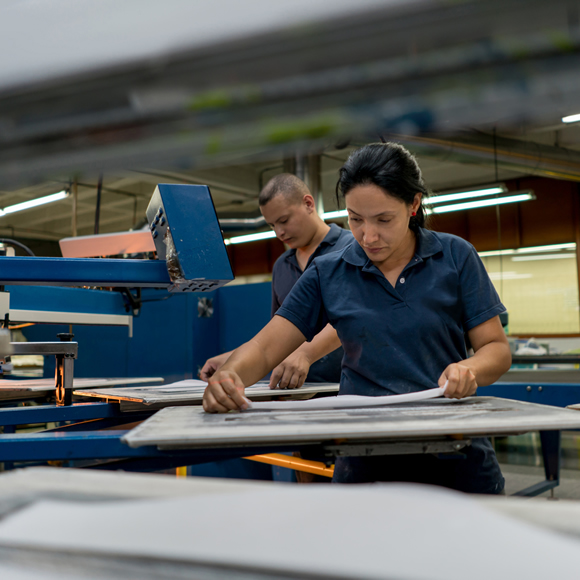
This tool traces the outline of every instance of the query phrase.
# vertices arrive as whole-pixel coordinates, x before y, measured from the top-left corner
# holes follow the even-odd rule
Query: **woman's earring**
[[[414,210],[412,213],[412,217],[415,217],[416,216],[416,212]]]

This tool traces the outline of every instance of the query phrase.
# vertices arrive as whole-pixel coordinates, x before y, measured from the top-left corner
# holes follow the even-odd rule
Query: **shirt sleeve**
[[[460,289],[462,304],[462,319],[464,330],[467,331],[506,311],[481,260],[472,246],[470,252],[462,268],[460,275]]]
[[[279,293],[277,289],[279,285],[278,281],[280,274],[279,264],[279,260],[277,260],[274,265],[272,273],[272,281],[271,285],[272,291],[271,317],[272,318],[280,307],[281,306],[281,302]]]
[[[271,318],[275,315],[277,311],[280,307],[280,304],[278,296],[275,289],[274,277],[273,276],[272,283],[272,293],[271,314]]]
[[[285,318],[297,327],[310,342],[328,323],[327,315],[322,301],[319,272],[314,262],[304,273],[293,287],[276,314]]]

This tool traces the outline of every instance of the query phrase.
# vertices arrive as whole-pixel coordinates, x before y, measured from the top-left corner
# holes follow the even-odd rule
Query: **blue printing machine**
[[[111,327],[75,327],[79,342],[90,347],[91,357],[80,356],[76,366],[78,376],[146,376],[155,371],[170,380],[196,376],[198,367],[211,355],[234,348],[249,338],[269,319],[270,284],[241,286],[214,291],[233,277],[208,188],[204,186],[175,186],[159,185],[146,212],[159,257],[168,260],[112,260],[33,258],[0,258],[0,282],[7,284],[100,285],[166,289],[144,291],[143,301],[147,304],[135,321],[136,338],[120,337],[122,329]],[[147,414],[122,414],[115,403],[83,403],[64,407],[0,408],[0,425],[5,425],[5,434],[0,439],[0,461],[44,462],[51,459],[74,460],[120,460],[124,469],[152,470],[181,465],[203,463],[220,458],[267,452],[274,449],[219,450],[191,452],[160,452],[156,448],[132,450],[119,442],[122,432],[94,430],[144,418]],[[126,308],[119,294],[82,290],[27,288],[28,292],[12,290],[14,303],[24,310],[26,304],[42,299],[43,306],[58,311],[62,308],[116,312]],[[485,394],[551,404],[550,385],[541,390],[529,384],[498,383],[485,389]],[[54,422],[74,422],[51,431],[29,435],[7,434],[15,424]],[[196,319],[198,292],[215,301],[218,325],[211,319]],[[580,385],[554,385],[560,407],[580,401]],[[28,340],[50,340],[54,336],[56,326],[36,326],[25,330]],[[48,358],[44,376],[53,372]],[[120,468],[116,461],[110,468]]]
[[[208,357],[233,348],[250,338],[270,319],[271,284],[222,288],[233,276],[209,192],[206,186],[159,186],[155,191],[147,213],[159,260],[115,260],[35,258],[9,258],[0,263],[0,276],[11,296],[11,307],[19,311],[36,310],[101,314],[126,314],[130,306],[122,294],[87,289],[37,286],[43,283],[58,286],[98,285],[143,288],[140,312],[134,319],[134,336],[130,338],[125,327],[74,325],[80,355],[75,365],[75,376],[163,376],[168,382],[196,376],[199,368]],[[131,467],[138,470],[153,470],[180,465],[202,463],[231,456],[238,457],[240,452],[201,452],[184,460],[185,454],[164,454],[152,449],[135,451],[121,443],[119,432],[98,430],[145,418],[153,412],[123,414],[115,403],[79,403],[63,406],[48,405],[20,407],[11,402],[0,407],[0,422],[5,433],[0,438],[0,460],[8,468],[13,461],[43,463],[51,459],[84,460],[124,459],[147,456],[147,461]],[[22,330],[29,342],[52,341],[57,333],[69,331],[68,325],[41,324]],[[15,425],[45,422],[61,424],[56,430],[24,435],[14,434]],[[240,461],[236,471],[249,477],[270,476],[270,466]],[[203,317],[200,299],[213,301],[213,317]],[[45,356],[44,377],[54,376],[55,359]]]

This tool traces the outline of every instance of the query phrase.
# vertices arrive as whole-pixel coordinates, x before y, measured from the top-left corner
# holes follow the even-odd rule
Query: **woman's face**
[[[381,264],[390,259],[396,259],[402,257],[410,242],[415,240],[410,235],[408,225],[413,211],[417,211],[420,204],[421,194],[417,194],[412,205],[408,205],[404,202],[388,194],[381,188],[373,184],[356,186],[345,196],[346,208],[348,212],[350,227],[354,237],[361,246],[370,260],[377,265]]]

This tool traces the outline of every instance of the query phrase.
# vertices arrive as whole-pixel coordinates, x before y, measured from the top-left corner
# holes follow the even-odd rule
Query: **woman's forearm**
[[[459,363],[470,368],[475,376],[478,386],[486,386],[491,384],[498,380],[504,373],[508,371],[511,365],[511,353],[507,342],[492,342],[483,346],[471,357]]]

